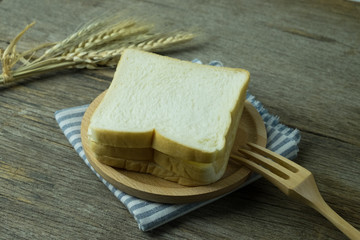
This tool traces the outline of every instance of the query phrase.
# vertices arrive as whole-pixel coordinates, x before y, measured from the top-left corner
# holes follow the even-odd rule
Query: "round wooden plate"
[[[177,203],[175,204],[185,203],[208,200],[222,195],[232,191],[241,186],[247,179],[251,172],[249,169],[235,162],[230,159],[224,176],[219,180],[212,184],[204,186],[189,187],[180,185],[176,183],[165,180],[149,174],[140,173],[119,169],[100,163],[92,152],[88,144],[87,133],[90,119],[94,111],[104,96],[105,91],[90,104],[83,118],[81,126],[81,137],[84,151],[90,163],[101,176],[119,190],[136,197],[151,201],[165,203]],[[244,145],[247,141],[255,143],[261,146],[266,146],[267,137],[264,123],[260,115],[257,111],[250,103],[246,102],[237,134],[233,150],[235,150],[240,146]]]

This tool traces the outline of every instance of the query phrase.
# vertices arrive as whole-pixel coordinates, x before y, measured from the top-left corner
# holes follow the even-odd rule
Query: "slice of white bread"
[[[192,159],[201,159],[203,155],[206,163],[215,160],[214,155],[224,151],[227,138],[233,124],[240,118],[249,78],[249,74],[246,70],[214,67],[187,62],[136,50],[126,50],[120,60],[113,80],[104,98],[92,116],[89,128],[89,136],[92,141],[111,146],[135,148],[153,148],[169,155]]]
[[[168,180],[174,181],[182,185],[193,186],[204,185],[212,183],[216,181],[222,177],[226,169],[225,159],[220,159],[212,163],[202,163],[179,159],[172,158],[172,157],[155,150],[154,153],[154,161],[140,160],[127,159],[116,157],[96,155],[97,160],[107,165],[132,171],[151,174]]]
[[[132,148],[116,147],[107,145],[103,145],[99,143],[92,141],[88,141],[89,145],[91,149],[96,155],[101,156],[105,156],[118,157],[126,159],[137,160],[145,160],[152,161],[154,153],[154,149],[152,148]]]
[[[143,149],[153,149],[175,160],[214,164],[221,162],[222,168],[226,168],[228,158],[232,147],[242,111],[249,79],[249,74],[246,70],[214,67],[191,63],[136,50],[126,50],[120,60],[113,80],[105,96],[95,111],[91,119],[88,132],[89,140],[100,146],[111,146],[116,148]],[[114,157],[113,149],[98,156]],[[124,154],[115,156],[120,159],[127,159]],[[213,177],[211,181],[217,181]],[[137,160],[146,160],[141,158]]]
[[[222,177],[226,169],[225,158],[220,158],[211,163],[202,163],[181,159],[177,159],[150,148],[122,148],[103,145],[90,141],[90,147],[96,156],[96,159],[104,164],[118,168],[150,174],[161,177],[165,179],[169,179],[183,185],[192,186],[203,185],[211,183]]]

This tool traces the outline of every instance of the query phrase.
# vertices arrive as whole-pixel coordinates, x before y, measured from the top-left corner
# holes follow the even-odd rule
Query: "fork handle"
[[[360,232],[351,225],[335,212],[321,197],[321,201],[316,202],[312,207],[320,213],[332,223],[349,238],[355,240],[359,240],[360,238]]]

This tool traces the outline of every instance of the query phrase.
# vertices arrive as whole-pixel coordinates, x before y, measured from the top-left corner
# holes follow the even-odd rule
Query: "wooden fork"
[[[272,183],[288,196],[292,198],[300,200],[320,213],[330,221],[350,239],[360,239],[360,232],[352,226],[329,207],[322,197],[319,191],[314,178],[311,172],[290,160],[282,156],[267,149],[252,143],[247,143],[251,150],[243,149],[238,149],[245,157],[237,155],[232,155],[231,157],[245,165],[255,172],[259,173]]]

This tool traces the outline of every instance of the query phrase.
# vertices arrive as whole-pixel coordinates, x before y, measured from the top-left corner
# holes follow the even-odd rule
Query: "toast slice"
[[[225,172],[227,159],[220,159],[211,163],[201,163],[180,159],[176,159],[155,150],[153,161],[141,160],[128,159],[116,157],[96,155],[96,159],[102,163],[117,168],[125,169],[131,171],[150,174],[164,179],[176,182],[182,185],[193,186],[206,185],[215,182],[221,178]]]
[[[218,180],[225,171],[243,109],[249,80],[249,73],[245,70],[207,66],[174,59],[150,53],[129,49],[123,53],[110,87],[91,118],[88,133],[88,137],[92,149],[103,163],[133,171],[144,172],[186,185],[194,186],[208,184]]]
[[[117,147],[106,145],[101,144],[93,141],[89,141],[89,144],[90,148],[96,155],[101,156],[107,156],[116,157],[133,160],[146,160],[151,161],[153,160],[154,150],[153,148],[131,148]]]
[[[240,69],[222,68],[191,63],[136,50],[129,50],[125,51],[119,63],[113,80],[105,96],[91,118],[88,135],[90,140],[101,144],[124,148],[152,148],[170,156],[202,162],[212,162],[225,156],[228,145],[232,146],[233,137],[230,136],[237,127],[242,111],[249,79],[249,74],[246,70]]]

